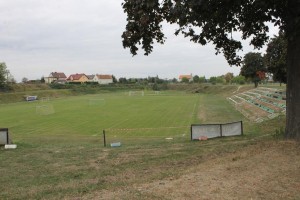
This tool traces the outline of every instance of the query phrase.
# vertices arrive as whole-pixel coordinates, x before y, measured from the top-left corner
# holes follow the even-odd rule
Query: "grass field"
[[[167,183],[175,181],[179,181],[181,185],[187,184],[185,190],[191,192],[179,194],[178,198],[198,199],[192,188],[190,183],[198,169],[214,169],[219,173],[217,166],[225,167],[224,181],[233,180],[228,175],[238,174],[250,169],[249,163],[262,162],[265,168],[275,170],[277,165],[281,167],[281,173],[276,173],[274,183],[270,179],[268,183],[273,184],[266,193],[260,192],[256,193],[247,191],[233,193],[239,199],[246,197],[257,199],[274,199],[282,190],[290,192],[282,197],[291,197],[295,199],[300,196],[293,188],[300,186],[298,169],[300,165],[298,161],[288,165],[291,160],[300,160],[298,154],[289,153],[285,159],[268,163],[271,154],[277,157],[287,151],[292,152],[299,152],[297,145],[286,143],[280,144],[281,149],[276,148],[277,142],[271,138],[284,123],[285,118],[276,118],[260,124],[255,124],[246,120],[222,95],[212,94],[187,94],[183,92],[164,92],[158,95],[149,92],[142,96],[130,96],[124,92],[120,92],[51,99],[47,101],[25,102],[0,105],[0,127],[8,127],[13,138],[13,142],[19,146],[16,150],[8,150],[0,149],[0,199],[174,199],[174,194],[178,191],[175,186],[170,189]],[[214,139],[203,142],[190,142],[189,127],[191,123],[219,123],[243,120],[245,125],[245,136],[231,137],[219,139]],[[106,129],[107,142],[122,141],[122,148],[103,148],[102,129]],[[220,199],[221,190],[207,193],[206,199]],[[257,187],[266,188],[265,182],[259,180],[255,183]],[[36,109],[43,105],[46,110],[42,111]],[[235,165],[234,170],[229,171],[231,163]],[[262,156],[255,160],[255,152]],[[236,167],[238,163],[249,167]],[[290,188],[285,188],[285,183],[290,184]],[[185,180],[181,179],[186,175],[190,175]],[[283,177],[279,185],[277,179]],[[155,187],[161,188],[157,194]],[[174,140],[165,140],[170,136]],[[213,181],[218,179],[210,175]],[[255,174],[249,173],[252,179]],[[227,199],[232,199],[230,194]]]
[[[0,116],[1,126],[8,127],[15,142],[38,140],[42,142],[48,142],[50,137],[60,137],[64,140],[71,140],[75,136],[90,140],[97,142],[102,139],[102,131],[106,130],[107,139],[135,140],[139,138],[144,139],[172,137],[187,140],[190,138],[189,132],[191,124],[196,123],[228,122],[241,120],[242,116],[231,108],[226,100],[213,95],[197,94],[186,94],[182,92],[166,92],[156,95],[152,92],[147,92],[144,97],[140,95],[134,96],[128,96],[128,93],[123,92],[121,93],[115,93],[91,95],[80,96],[57,99],[52,99],[49,101],[41,101],[17,103],[0,105],[1,112]],[[217,112],[222,112],[225,117],[220,116]],[[205,117],[203,113],[212,113]]]

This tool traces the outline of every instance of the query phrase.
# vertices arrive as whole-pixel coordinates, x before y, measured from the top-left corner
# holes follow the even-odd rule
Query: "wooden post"
[[[103,130],[103,135],[104,147],[106,147],[106,139],[105,130]]]

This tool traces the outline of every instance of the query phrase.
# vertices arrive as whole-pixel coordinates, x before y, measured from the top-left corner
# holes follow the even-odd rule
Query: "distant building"
[[[88,79],[88,82],[92,82],[97,83],[98,82],[98,78],[97,75],[87,75]]]
[[[84,83],[89,81],[89,79],[85,74],[81,73],[82,74],[71,74],[67,79],[68,82],[77,82]]]
[[[188,75],[180,75],[179,78],[180,83],[181,82],[183,78],[187,78],[189,81],[190,83],[193,79],[192,74]]]
[[[102,75],[96,74],[98,75],[87,75],[88,79],[88,82],[96,82],[96,83],[104,85],[107,84],[113,83],[113,80],[112,75]]]
[[[65,74],[62,72],[51,72],[49,76],[48,77],[44,77],[45,83],[49,83],[48,84],[56,82],[59,83],[65,83],[67,78]]]
[[[101,84],[108,84],[113,83],[113,79],[112,75],[96,75],[98,79],[98,83]]]

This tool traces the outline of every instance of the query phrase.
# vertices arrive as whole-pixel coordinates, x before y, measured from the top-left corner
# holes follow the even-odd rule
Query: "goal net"
[[[50,97],[41,97],[41,101],[43,102],[47,102],[50,101]]]
[[[145,96],[144,91],[129,91],[128,95],[131,96],[144,96],[144,94]]]
[[[36,108],[36,114],[41,115],[47,115],[54,114],[55,112],[54,108],[52,104],[49,104],[45,105],[37,105]]]
[[[191,126],[191,140],[197,140],[202,137],[213,138],[217,137],[232,136],[241,135],[243,134],[243,130],[242,121],[238,121],[240,122],[235,122],[223,124],[195,124]]]

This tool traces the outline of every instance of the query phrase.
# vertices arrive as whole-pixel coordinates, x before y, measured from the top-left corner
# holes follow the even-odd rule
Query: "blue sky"
[[[177,78],[181,74],[190,74],[209,77],[221,75],[232,71],[236,76],[241,68],[228,65],[222,54],[216,56],[214,46],[210,45],[202,46],[192,43],[188,39],[181,36],[177,37],[173,34],[177,26],[165,25],[163,29],[168,39],[164,45],[155,45],[153,54],[144,57],[142,50],[137,56],[132,57],[128,49],[124,49],[122,45],[121,36],[126,24],[126,16],[121,7],[122,0],[101,1],[97,0],[8,0],[0,0],[0,62],[5,62],[12,75],[19,81],[24,77],[31,79],[38,79],[44,76],[48,76],[51,72],[58,71],[65,72],[67,76],[73,73],[100,74],[113,74],[117,77],[137,77],[158,76],[162,78]],[[248,46],[249,41],[243,41],[244,49],[240,56],[254,49]],[[279,31],[271,26],[270,35],[274,35]],[[239,37],[240,33],[235,33],[233,37]]]

